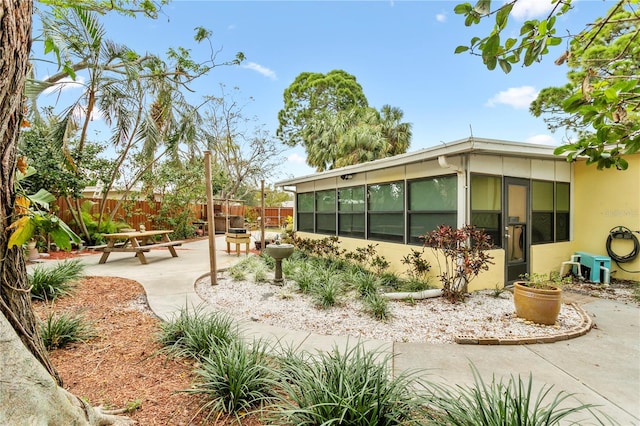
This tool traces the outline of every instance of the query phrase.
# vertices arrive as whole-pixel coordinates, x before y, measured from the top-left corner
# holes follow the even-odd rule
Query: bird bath
[[[275,267],[275,277],[274,282],[279,283],[283,282],[282,273],[282,259],[290,257],[293,253],[295,247],[291,244],[280,244],[276,242],[275,244],[270,244],[264,248],[265,252],[270,256],[275,259],[276,264]]]

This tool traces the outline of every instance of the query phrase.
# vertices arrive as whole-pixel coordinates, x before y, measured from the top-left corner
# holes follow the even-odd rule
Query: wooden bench
[[[108,245],[106,244],[101,244],[103,245],[88,246],[87,249],[97,251],[104,251],[105,247],[106,249]],[[116,242],[114,245],[114,247],[123,247],[128,243],[126,242]]]
[[[168,248],[172,257],[179,257],[174,247],[182,245],[185,241],[171,241],[167,235],[174,231],[168,230],[145,230],[141,231],[137,231],[109,234],[104,234],[105,239],[109,241],[106,246],[99,246],[99,250],[103,252],[99,264],[105,263],[112,252],[125,252],[134,253],[142,264],[147,264],[147,260],[144,253],[157,248]],[[160,241],[156,242],[153,240],[158,237],[162,237]],[[127,239],[123,244],[121,241],[122,239]]]

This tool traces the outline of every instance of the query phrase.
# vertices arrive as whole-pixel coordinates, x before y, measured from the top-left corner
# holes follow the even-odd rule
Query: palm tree
[[[55,44],[55,49],[66,64],[65,70],[33,86],[41,89],[60,85],[62,79],[69,73],[84,71],[88,76],[81,95],[62,112],[55,139],[60,149],[65,150],[68,137],[80,129],[76,150],[80,155],[87,140],[89,126],[94,116],[99,115],[112,127],[110,143],[117,153],[114,167],[109,171],[99,209],[98,228],[105,213],[107,195],[113,184],[121,183],[124,187],[121,203],[130,191],[146,176],[153,172],[153,166],[166,157],[173,161],[180,161],[179,148],[184,145],[192,152],[201,118],[196,107],[189,104],[182,94],[183,89],[194,77],[212,68],[215,64],[203,66],[173,52],[174,67],[154,55],[141,56],[127,47],[116,44],[106,38],[105,30],[98,20],[97,14],[70,7],[42,16],[44,38]],[[80,213],[80,199],[67,197],[67,202],[76,222],[87,239],[91,237]],[[67,156],[69,166],[80,174],[83,166]],[[117,208],[112,210],[112,220]]]
[[[381,131],[387,142],[387,149],[385,149],[385,156],[393,156],[407,152],[412,138],[411,123],[402,123],[403,111],[399,108],[388,105],[384,105],[381,110]]]

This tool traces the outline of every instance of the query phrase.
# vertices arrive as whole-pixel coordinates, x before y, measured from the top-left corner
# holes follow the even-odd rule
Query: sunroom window
[[[409,243],[419,244],[423,242],[419,237],[435,229],[441,225],[447,225],[455,228],[457,224],[457,176],[440,176],[408,182],[408,199]]]
[[[296,210],[297,214],[297,230],[303,232],[314,232],[314,195],[313,191],[308,193],[301,193],[297,194],[297,206]]]
[[[364,238],[365,234],[365,195],[364,186],[357,186],[359,187],[342,188],[338,190],[338,235],[351,237]]]
[[[391,183],[370,185],[367,187],[368,205],[368,238],[376,240],[395,242],[403,242],[405,229],[404,224],[404,182],[393,182]]]

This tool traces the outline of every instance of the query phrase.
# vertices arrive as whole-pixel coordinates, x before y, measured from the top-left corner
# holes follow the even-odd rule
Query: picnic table
[[[111,252],[133,252],[142,264],[147,264],[147,260],[144,253],[156,248],[167,248],[173,257],[178,257],[177,253],[174,247],[182,245],[183,241],[173,241],[168,237],[174,230],[147,230],[143,231],[136,231],[107,234],[102,235],[107,240],[107,244],[96,249],[103,251],[99,264],[104,264],[107,260]],[[161,236],[161,240],[157,243],[155,237]]]

